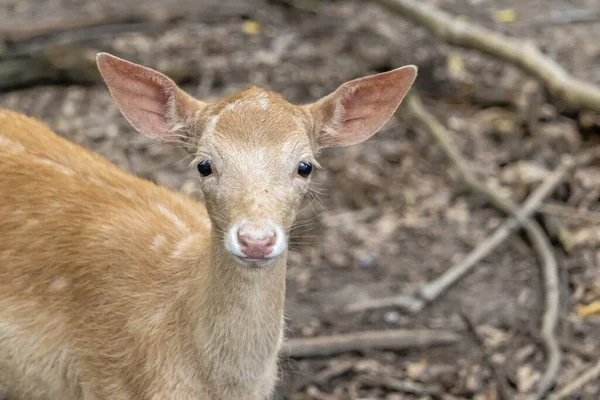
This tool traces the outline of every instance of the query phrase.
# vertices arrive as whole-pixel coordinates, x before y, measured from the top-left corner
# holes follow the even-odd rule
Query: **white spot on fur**
[[[159,234],[157,234],[154,238],[151,244],[151,248],[155,250],[157,250],[165,244],[166,244],[167,240],[166,239],[163,235]]]
[[[10,150],[14,152],[20,152],[24,151],[24,148],[21,143],[15,142],[5,137],[0,136],[0,146],[6,147]]]
[[[115,191],[123,196],[127,198],[132,198],[134,197],[136,192],[131,188],[124,188],[126,189],[117,188],[91,175],[88,179],[90,183],[91,183],[99,187],[106,189],[111,189]]]
[[[73,175],[76,173],[70,169],[60,164],[48,159],[44,158],[33,158],[34,161],[45,165],[53,168],[62,173],[66,175]]]
[[[221,113],[220,113],[212,117],[211,117],[211,118],[206,127],[204,133],[204,135],[209,135],[213,133],[217,123],[220,117]]]
[[[265,110],[268,108],[269,104],[268,96],[265,92],[261,92],[254,97],[242,98],[227,104],[223,109],[220,114],[227,111],[231,111],[236,108],[245,107],[257,107]]]
[[[159,325],[162,323],[166,316],[166,310],[164,309],[159,309],[149,318],[148,323],[151,325]]]
[[[264,109],[265,110],[268,108],[269,104],[267,93],[261,92],[256,97],[257,102],[260,108]]]
[[[209,215],[196,213],[193,215],[197,218],[196,219],[201,225],[208,226],[210,225],[210,220],[207,216]],[[185,209],[189,209],[190,205],[186,202],[185,202],[183,198],[179,196],[178,196],[174,199]],[[198,162],[193,162],[194,166]],[[192,201],[194,200],[189,200]]]
[[[58,277],[50,284],[49,289],[52,292],[60,292],[66,289],[69,285],[69,281],[67,278],[63,277]]]
[[[8,250],[0,251],[0,259],[5,258],[3,259],[7,259],[12,256],[14,256],[13,255],[15,251],[12,249],[6,249]]]
[[[197,235],[193,234],[195,235],[189,235],[179,242],[177,244],[171,256],[172,260],[180,257],[188,246],[193,242]]]
[[[208,123],[204,131],[204,135],[209,135],[214,132],[216,126],[218,122],[221,117],[225,112],[232,111],[237,108],[243,106],[257,107],[264,110],[268,108],[269,104],[268,96],[265,92],[261,92],[253,98],[244,98],[231,102],[224,106],[222,110],[211,118]]]
[[[82,153],[77,153],[79,154],[84,158],[90,162],[96,162],[97,160],[98,159],[93,156],[93,153],[87,152],[80,152]]]
[[[136,193],[132,188],[127,188],[125,189],[116,189],[116,191],[125,197],[130,198],[131,198],[135,197]]]
[[[90,178],[89,176],[89,181],[93,184],[101,187],[105,187],[107,186],[106,183],[103,182],[97,178],[93,176],[91,176]]]
[[[28,219],[20,228],[24,230],[27,230],[37,225],[40,222],[36,219]]]
[[[164,205],[156,203],[155,206],[156,210],[160,212],[164,216],[170,220],[181,232],[189,233],[189,229],[187,225],[173,212],[165,207]]]

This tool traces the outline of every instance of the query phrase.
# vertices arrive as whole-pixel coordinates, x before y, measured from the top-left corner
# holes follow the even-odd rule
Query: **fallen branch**
[[[0,92],[43,82],[87,84],[98,82],[100,78],[95,62],[95,52],[75,46],[58,46],[49,48],[42,52],[30,55],[6,59],[0,59]]]
[[[411,349],[453,344],[458,341],[458,337],[454,332],[435,330],[399,330],[367,331],[336,335],[310,338],[300,338],[290,339],[282,345],[280,356],[293,358],[310,357],[324,357],[350,351],[358,351],[384,349],[393,350]]]
[[[103,26],[137,24],[168,24],[183,19],[190,19],[196,22],[212,23],[250,14],[255,9],[256,5],[253,1],[237,2],[225,2],[218,0],[204,0],[201,7],[194,9],[187,7],[155,7],[149,8],[139,7],[133,8],[127,7],[109,12],[96,12],[92,14],[77,16],[69,15],[46,17],[28,21],[18,21],[13,23],[5,22],[0,28],[0,40],[4,40],[13,45],[18,45],[44,37],[50,37],[68,32],[80,32]]]
[[[0,58],[0,92],[16,89],[42,83],[89,85],[102,82],[96,64],[96,51],[92,49],[73,45],[58,45],[46,48],[42,51],[28,55],[11,58]],[[190,66],[176,67],[162,71],[177,82],[198,79],[199,73]]]
[[[511,63],[539,79],[545,86],[550,93],[563,101],[568,105],[575,108],[585,108],[600,112],[600,87],[591,83],[580,80],[572,76],[560,65],[545,55],[533,44],[518,38],[512,38],[502,34],[456,18],[424,2],[417,0],[375,0],[390,9],[422,25],[431,31],[437,37],[451,44],[478,50]]]
[[[600,378],[600,359],[596,364],[584,373],[579,377],[567,385],[557,393],[549,397],[549,400],[559,400],[570,396],[576,394],[575,392],[580,389],[584,386],[591,381]]]
[[[170,10],[164,9],[155,9],[141,12],[136,9],[118,13],[96,13],[89,15],[48,17],[32,21],[29,23],[17,22],[19,23],[4,24],[0,31],[0,36],[11,44],[17,44],[46,36],[61,34],[68,31],[78,31],[105,25],[116,25],[155,22],[162,23],[169,22],[186,15],[182,12],[174,13]]]
[[[25,41],[13,42],[8,42],[9,45],[7,50],[0,54],[1,59],[9,59],[27,56],[31,56],[57,46],[61,46],[78,43],[79,44],[107,37],[112,37],[132,32],[149,34],[161,32],[167,28],[169,24],[163,23],[120,23],[95,26],[61,32],[57,32],[52,35],[34,38]]]
[[[42,83],[75,84],[85,85],[102,82],[95,64],[95,50],[84,48],[83,43],[92,40],[132,32],[156,33],[165,30],[175,22],[184,19],[206,22],[213,22],[251,13],[255,6],[252,2],[236,2],[231,4],[217,0],[205,0],[199,12],[183,8],[175,8],[125,9],[108,13],[95,13],[90,15],[49,17],[28,21],[9,22],[0,24],[0,91],[6,91]],[[197,79],[197,75],[185,67],[181,70],[171,71],[163,71],[176,81]]]

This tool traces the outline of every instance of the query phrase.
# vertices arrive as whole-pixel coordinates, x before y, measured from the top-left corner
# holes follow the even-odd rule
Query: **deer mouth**
[[[246,257],[234,256],[234,258],[241,264],[247,267],[260,269],[269,266],[273,262],[275,258],[259,257],[261,258]]]

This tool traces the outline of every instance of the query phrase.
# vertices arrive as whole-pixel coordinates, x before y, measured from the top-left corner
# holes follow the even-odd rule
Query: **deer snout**
[[[280,255],[284,251],[286,246],[285,233],[278,225],[270,222],[266,222],[262,224],[251,224],[243,221],[240,223],[234,224],[229,231],[225,241],[225,246],[228,251],[239,259],[244,262],[261,261],[272,259]]]
[[[243,228],[238,231],[238,240],[241,252],[250,259],[262,259],[267,257],[271,253],[276,242],[276,234],[274,230],[272,230],[265,232],[261,232],[262,234],[257,235],[250,231],[244,231]]]

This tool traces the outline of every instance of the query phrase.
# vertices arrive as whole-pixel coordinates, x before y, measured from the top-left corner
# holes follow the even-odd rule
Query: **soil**
[[[449,292],[416,316],[392,308],[358,313],[343,312],[344,306],[355,301],[411,292],[421,284],[436,277],[478,245],[505,217],[482,198],[460,185],[439,147],[403,108],[374,138],[362,145],[324,151],[318,159],[324,168],[316,173],[312,192],[303,206],[291,241],[286,312],[290,338],[387,328],[426,328],[456,331],[462,339],[455,345],[405,351],[366,351],[330,357],[282,360],[282,380],[277,396],[286,399],[494,399],[497,382],[483,354],[459,316],[463,311],[475,322],[493,362],[506,374],[515,399],[528,397],[546,363],[538,337],[544,305],[539,264],[524,235],[514,235]],[[520,202],[558,162],[561,154],[598,144],[599,116],[571,110],[544,96],[534,130],[523,118],[523,97],[535,84],[518,70],[490,57],[440,43],[425,30],[372,2],[303,0],[231,1],[221,8],[218,1],[154,0],[144,2],[144,8],[163,7],[186,11],[186,16],[162,32],[125,33],[85,42],[92,51],[106,51],[162,71],[185,69],[193,73],[180,84],[188,93],[211,101],[252,83],[281,93],[290,101],[303,104],[318,99],[349,79],[409,64],[420,66],[416,87],[428,107],[446,126],[480,178]],[[555,388],[561,388],[591,367],[600,354],[600,316],[583,317],[576,308],[600,299],[600,219],[600,164],[580,169],[555,192],[548,203],[572,210],[560,214],[546,212],[535,215],[553,237],[561,278],[561,315],[558,332],[564,357]],[[0,94],[0,105],[40,118],[59,134],[95,151],[126,170],[202,200],[194,189],[196,172],[188,169],[183,150],[170,145],[156,144],[136,133],[119,113],[105,86],[41,85]],[[532,40],[577,77],[600,85],[600,40],[600,22],[558,24],[556,14],[599,7],[595,0],[455,0],[428,1],[451,13],[508,34]],[[133,9],[139,1],[33,0],[5,0],[0,3],[0,20],[25,25],[41,18]],[[600,380],[592,381],[570,399],[600,399]],[[437,394],[394,388],[389,379],[436,389]],[[513,22],[496,22],[497,11],[514,10]],[[570,239],[570,246],[550,229],[558,224]],[[325,370],[326,379],[315,379]]]

